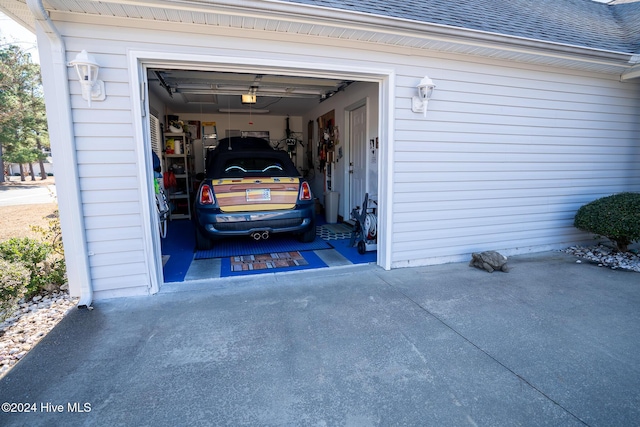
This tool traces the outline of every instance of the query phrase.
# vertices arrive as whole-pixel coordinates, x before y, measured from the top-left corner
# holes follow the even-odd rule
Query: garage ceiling
[[[353,82],[344,80],[262,74],[252,74],[164,69],[155,69],[148,72],[149,89],[166,104],[169,111],[185,113],[204,113],[208,114],[233,112],[259,112],[277,115],[300,115],[342,90]],[[256,96],[256,102],[252,104],[242,104],[242,94],[251,94]]]

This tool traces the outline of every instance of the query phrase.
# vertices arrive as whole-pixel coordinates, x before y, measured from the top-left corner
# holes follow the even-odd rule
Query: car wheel
[[[213,245],[211,239],[210,239],[203,235],[201,231],[196,227],[196,249],[199,250],[207,250],[211,249]]]
[[[305,232],[300,234],[298,237],[299,241],[303,243],[309,243],[314,241],[316,237],[316,228],[315,219],[316,218],[312,219],[310,228]]]

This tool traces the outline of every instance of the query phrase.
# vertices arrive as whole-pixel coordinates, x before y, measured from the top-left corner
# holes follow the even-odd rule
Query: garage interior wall
[[[390,182],[392,193],[390,197],[392,267],[399,267],[462,260],[474,251],[491,249],[514,253],[560,247],[591,238],[572,227],[573,216],[580,205],[602,196],[621,191],[640,191],[640,127],[640,83],[619,81],[619,77],[475,57],[407,49],[399,53],[394,47],[362,42],[337,43],[330,39],[172,23],[170,33],[163,23],[127,19],[95,18],[52,13],[52,17],[65,39],[69,61],[84,48],[101,63],[100,77],[105,83],[107,100],[87,106],[72,68],[69,72],[81,189],[95,299],[148,293],[150,253],[145,252],[142,229],[150,224],[142,214],[140,184],[145,178],[136,153],[146,145],[131,136],[139,118],[133,117],[128,76],[127,52],[131,49],[166,53],[168,59],[178,52],[229,58],[238,57],[292,63],[296,61],[350,67],[394,70],[396,83],[388,106],[393,111],[391,175],[379,178]],[[410,111],[416,85],[426,74],[437,84],[426,118]],[[302,131],[309,118],[302,118]]]
[[[349,206],[344,190],[348,184],[348,156],[349,142],[346,108],[362,100],[367,101],[367,140],[378,137],[379,125],[378,83],[357,82],[347,88],[344,92],[340,92],[330,99],[319,104],[303,117],[302,123],[313,122],[315,131],[312,139],[317,143],[317,118],[331,111],[335,111],[335,125],[339,128],[341,144],[336,149],[343,148],[343,157],[335,163],[335,170],[333,176],[333,183],[334,189],[338,189],[341,193],[338,205],[338,214],[346,220],[350,218],[350,212],[356,206]],[[372,194],[377,194],[377,165],[369,164],[369,168],[371,172],[370,183],[366,190]],[[316,179],[313,183],[313,193],[322,200],[323,195],[325,191],[323,179]],[[316,176],[323,175],[316,170]],[[314,156],[318,157],[315,149]]]

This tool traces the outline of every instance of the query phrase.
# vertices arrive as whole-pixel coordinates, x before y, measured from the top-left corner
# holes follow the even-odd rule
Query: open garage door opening
[[[149,148],[153,153],[156,197],[159,201],[159,216],[164,283],[181,282],[239,275],[373,263],[377,261],[377,198],[379,153],[378,82],[265,73],[244,73],[168,68],[149,68],[146,73],[149,108]]]

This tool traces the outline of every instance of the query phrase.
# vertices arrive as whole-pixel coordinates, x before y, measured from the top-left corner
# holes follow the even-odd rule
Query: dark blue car
[[[314,199],[308,182],[302,179],[297,169],[286,152],[272,149],[267,141],[257,138],[238,138],[222,139],[218,146],[207,155],[206,166],[206,177],[201,184],[195,198],[194,208],[196,227],[196,243],[198,249],[211,249],[212,240],[232,236],[250,236],[256,240],[267,239],[273,233],[294,233],[303,242],[312,242],[316,236]]]

